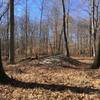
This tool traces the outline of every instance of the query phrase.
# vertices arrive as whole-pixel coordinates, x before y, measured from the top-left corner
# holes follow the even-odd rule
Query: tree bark
[[[15,59],[13,58],[15,58],[14,45],[14,0],[10,0],[10,30],[9,28],[10,36],[10,50],[9,54],[10,52],[9,56],[11,57],[9,57],[10,61],[10,64],[14,64],[15,63]]]
[[[5,76],[5,72],[3,68],[2,62],[2,58],[1,49],[1,38],[0,41],[0,79]]]
[[[39,36],[40,40],[39,38],[39,44],[38,57],[39,59],[39,57],[42,53],[43,52],[42,47],[43,46],[42,41],[42,20],[43,16],[44,4],[44,0],[42,0],[41,5],[41,9],[40,22],[40,27],[39,25],[40,29],[39,32],[40,30]]]
[[[99,35],[98,43],[98,47],[95,59],[93,65],[92,63],[92,68],[95,69],[100,68],[100,37]]]
[[[67,57],[70,57],[68,45],[68,42],[66,34],[66,16],[65,5],[64,0],[62,0],[63,12],[63,25],[64,33],[65,45],[66,50],[67,54]]]
[[[25,57],[27,58],[28,45],[28,33],[27,35],[28,31],[28,17],[27,13],[28,15],[27,11],[27,7],[28,9],[27,4],[27,0],[26,1],[26,10],[25,14],[26,12],[25,18],[26,16],[25,28],[26,33],[25,36]]]

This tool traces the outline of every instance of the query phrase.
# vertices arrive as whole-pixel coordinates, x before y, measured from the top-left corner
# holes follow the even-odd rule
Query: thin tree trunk
[[[1,38],[0,41],[0,80],[4,75],[5,77],[5,72],[3,68],[2,61],[1,48]]]
[[[7,30],[6,43],[6,51],[7,61],[9,58],[9,54],[8,49],[9,51],[9,14],[7,10]]]
[[[66,34],[66,16],[65,5],[64,0],[62,0],[63,12],[63,25],[64,33],[65,45],[66,50],[67,54],[67,57],[70,57],[68,45],[68,42]]]
[[[89,29],[90,27],[89,31],[90,35],[89,43],[90,47],[89,45],[90,49],[89,52],[90,50],[90,57],[92,57],[93,56],[92,51],[92,25],[91,27],[92,23],[91,20],[92,22],[91,17],[90,15],[90,24]]]
[[[27,59],[27,55],[28,43],[28,37],[27,33],[28,29],[27,26],[28,23],[27,18],[27,0],[26,1],[26,21],[25,25],[26,35],[25,40],[26,38],[25,45],[25,56]]]
[[[98,47],[96,55],[94,62],[92,66],[93,69],[100,68],[100,34],[99,36],[98,43]]]
[[[42,36],[42,24],[43,12],[44,6],[43,8],[44,4],[44,0],[42,0],[41,9],[40,22],[40,27],[39,40],[39,46],[38,57],[39,59],[39,54],[43,53],[42,52],[42,48],[41,50],[42,46],[42,40],[41,42]]]

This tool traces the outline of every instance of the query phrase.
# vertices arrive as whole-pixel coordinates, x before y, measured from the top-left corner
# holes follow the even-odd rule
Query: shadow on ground
[[[70,91],[74,93],[79,93],[89,94],[93,93],[91,94],[96,93],[100,94],[98,93],[100,93],[100,89],[96,89],[91,87],[84,87],[70,86],[61,85],[53,84],[38,83],[32,82],[23,82],[9,77],[9,76],[6,75],[2,77],[0,75],[0,84],[5,85],[9,85],[13,87],[16,87],[25,89],[29,89],[42,88],[47,90],[56,91],[60,91],[58,92],[63,91]],[[67,62],[71,63],[71,64],[76,66],[75,68],[71,67],[68,68],[71,68],[76,69],[80,67],[76,67],[78,66],[80,66],[84,65],[84,66],[88,64],[86,64],[81,62],[75,59],[71,58],[66,58],[62,57],[61,60],[63,60]]]
[[[74,93],[83,93],[87,94],[100,93],[100,89],[96,89],[89,87],[83,87],[69,86],[62,85],[50,84],[39,83],[25,82],[20,81],[10,78],[6,75],[5,77],[0,77],[0,84],[5,85],[9,85],[13,87],[16,87],[26,89],[27,89],[42,88],[48,90],[50,90],[54,92],[55,91],[68,91],[68,90]]]

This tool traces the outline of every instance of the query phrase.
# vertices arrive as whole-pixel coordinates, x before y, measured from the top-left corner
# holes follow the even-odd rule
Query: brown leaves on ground
[[[29,88],[27,89],[15,87],[8,85],[0,85],[0,100],[100,100],[100,69],[96,70],[86,69],[82,69],[68,68],[68,62],[66,66],[64,60],[63,60],[58,57],[57,58],[51,57],[52,58],[48,58],[42,59],[39,63],[39,65],[34,63],[36,62],[33,60],[29,62],[20,63],[12,66],[13,65],[9,65],[5,67],[6,73],[10,76],[8,77],[12,77],[15,79],[24,82],[28,82],[26,83],[32,82],[40,85],[37,86],[39,87]],[[60,87],[64,87],[64,89],[60,89]],[[73,65],[74,67],[76,66],[74,65]],[[65,66],[67,67],[62,67]]]

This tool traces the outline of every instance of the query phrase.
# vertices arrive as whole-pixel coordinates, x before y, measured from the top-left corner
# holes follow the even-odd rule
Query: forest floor
[[[88,57],[73,57],[70,59],[66,59],[65,57],[61,56],[56,56],[54,57],[49,57],[41,59],[40,61],[31,59],[23,60],[19,62],[14,65],[9,65],[5,64],[6,67],[4,67],[6,72],[9,77],[13,77],[15,79],[23,82],[23,85],[22,87],[17,87],[18,85],[16,87],[9,85],[0,85],[0,100],[100,100],[100,69],[92,70],[94,69],[89,69],[90,65],[93,61],[93,59]],[[30,86],[26,88],[24,87],[23,86],[27,84],[30,84]],[[35,82],[35,86],[34,84]]]

